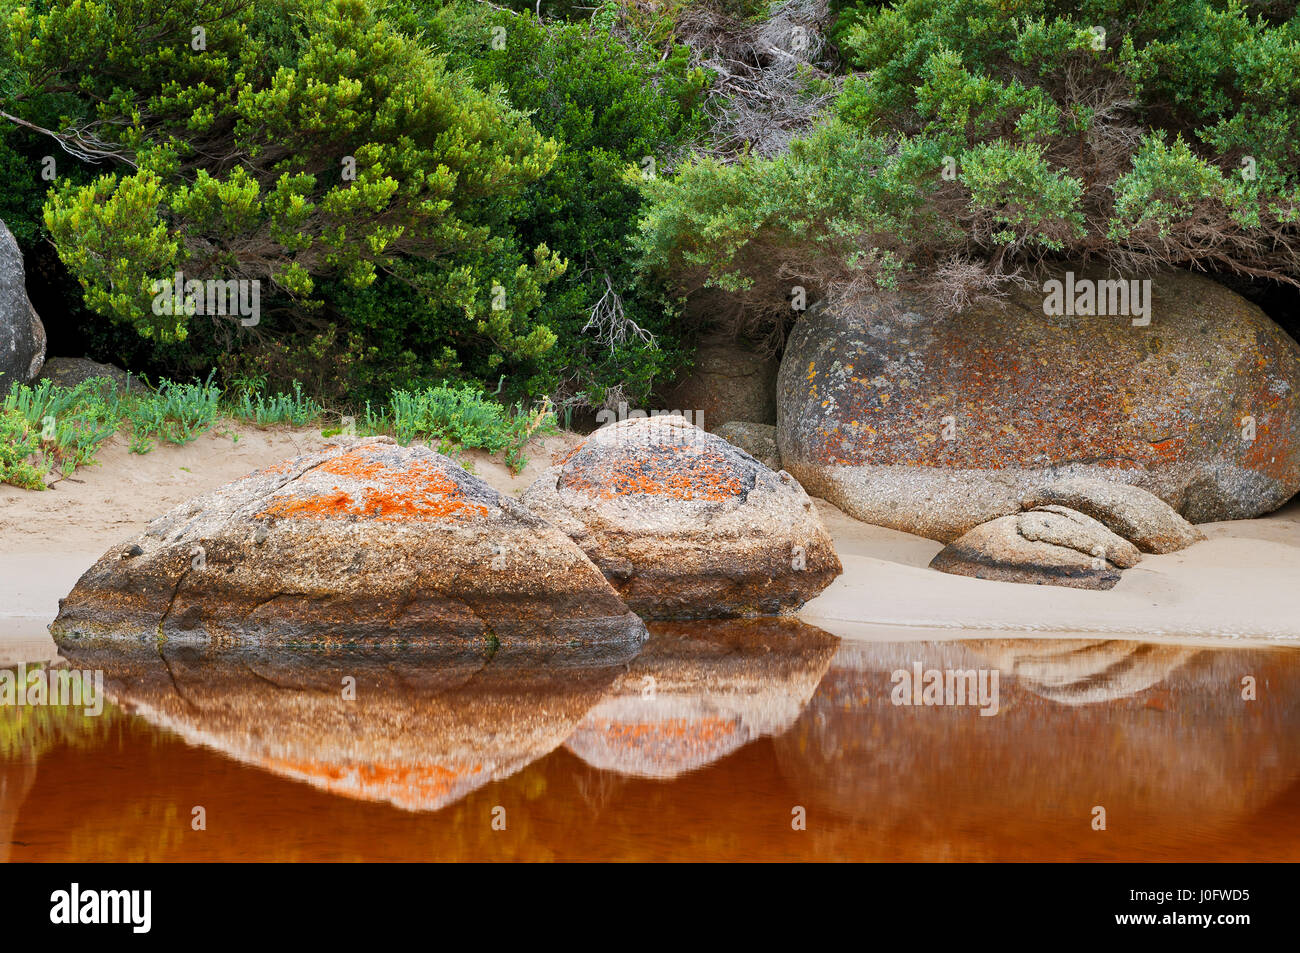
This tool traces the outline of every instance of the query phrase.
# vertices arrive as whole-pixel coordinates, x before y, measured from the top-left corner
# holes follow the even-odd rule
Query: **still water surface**
[[[1300,860],[1300,652],[1286,648],[1181,646],[1110,640],[1003,640],[849,642],[791,620],[653,625],[651,642],[635,648],[453,651],[430,645],[309,651],[89,646],[62,653],[75,669],[102,670],[111,703],[98,718],[70,709],[0,707],[0,858],[15,861],[486,860]],[[964,704],[898,705],[900,675],[974,670],[997,703]],[[192,830],[195,806],[204,808],[207,830]]]

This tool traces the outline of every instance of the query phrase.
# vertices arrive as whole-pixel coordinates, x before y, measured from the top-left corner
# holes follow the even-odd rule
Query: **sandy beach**
[[[1093,591],[986,581],[939,573],[926,565],[942,546],[935,541],[853,520],[823,500],[817,505],[844,565],[844,574],[802,610],[799,617],[840,637],[861,640],[939,639],[999,633],[1207,642],[1250,640],[1300,644],[1300,502],[1260,519],[1201,525],[1208,539],[1176,554],[1147,556],[1111,591]],[[163,445],[144,455],[132,454],[120,435],[104,445],[98,463],[40,493],[0,484],[0,575],[5,579],[0,607],[0,666],[52,657],[55,648],[46,628],[58,610],[58,601],[106,548],[141,531],[151,519],[183,501],[240,476],[325,443],[318,430],[221,425],[186,446]],[[581,439],[568,433],[536,441],[529,449],[529,466],[516,476],[501,462],[478,452],[464,454],[476,473],[501,492],[518,495],[561,453]]]

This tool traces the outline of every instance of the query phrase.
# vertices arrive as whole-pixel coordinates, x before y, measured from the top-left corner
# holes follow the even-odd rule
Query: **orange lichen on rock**
[[[380,480],[385,477],[390,468],[378,460],[366,459],[365,451],[371,448],[359,448],[328,461],[313,469],[317,472],[322,472],[362,479]]]
[[[435,764],[406,764],[368,763],[352,765],[270,758],[263,761],[263,766],[272,772],[311,781],[334,793],[372,796],[378,794],[401,794],[434,803],[454,793],[463,781],[481,773],[484,767],[480,764],[452,767]]]
[[[345,516],[353,512],[353,501],[350,495],[336,488],[335,492],[292,498],[285,498],[274,501],[269,507],[258,514],[258,516],[272,516],[280,518],[307,518],[324,519]]]
[[[738,471],[718,451],[710,450],[689,454],[683,452],[689,448],[664,446],[623,455],[611,460],[584,461],[562,478],[561,487],[587,492],[604,499],[635,495],[665,495],[684,500],[720,501],[740,495],[746,488]]]
[[[435,461],[417,460],[403,466],[390,466],[372,457],[376,447],[362,447],[339,456],[308,471],[304,478],[323,473],[344,477],[359,484],[350,492],[336,485],[328,492],[285,497],[275,500],[257,516],[262,517],[313,519],[361,518],[385,521],[459,520],[487,515],[488,507],[467,498],[458,484]]]
[[[711,744],[734,734],[739,725],[735,718],[705,717],[691,720],[678,718],[646,723],[634,723],[605,721],[595,726],[598,732],[618,747],[628,747],[648,743],[681,742],[688,741]]]

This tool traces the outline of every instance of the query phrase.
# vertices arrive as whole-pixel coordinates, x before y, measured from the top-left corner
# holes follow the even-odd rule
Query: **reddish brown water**
[[[59,708],[0,708],[0,857],[16,861],[185,860],[1300,860],[1300,653],[1282,648],[1197,648],[1115,641],[975,640],[948,642],[848,643],[794,622],[655,626],[652,641],[638,650],[458,653],[426,647],[320,652],[86,649],[68,653],[73,667],[103,670],[113,704],[98,718]],[[893,672],[921,670],[998,672],[997,714],[981,715],[979,705],[895,705]],[[191,829],[196,805],[206,812],[206,830]],[[343,698],[343,678],[355,678],[356,699]],[[1255,699],[1242,698],[1245,677],[1254,678]],[[1105,808],[1105,830],[1094,829],[1096,808]]]

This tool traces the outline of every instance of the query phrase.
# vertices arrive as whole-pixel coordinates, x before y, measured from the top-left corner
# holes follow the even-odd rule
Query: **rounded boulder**
[[[1044,281],[995,304],[974,306],[957,315],[940,315],[906,294],[878,293],[849,308],[813,307],[796,325],[787,344],[778,382],[778,437],[783,465],[810,491],[861,520],[948,542],[975,526],[1019,510],[1022,499],[1043,485],[1062,478],[1089,478],[1134,485],[1158,496],[1192,523],[1255,517],[1281,506],[1300,489],[1300,346],[1254,304],[1207,278],[1180,272],[1129,280],[1126,286],[1143,300],[1141,315],[1114,312],[1123,277],[1056,275],[1070,289],[1097,288],[1092,313],[1056,314]]]
[[[543,475],[523,494],[524,505],[574,538],[634,611],[647,618],[674,619],[775,615],[792,611],[826,587],[841,572],[841,563],[808,495],[788,472],[775,473],[745,452],[675,415],[625,420],[599,429]]]
[[[367,642],[431,638],[453,643],[483,640],[510,643],[642,641],[648,633],[579,548],[567,537],[444,456],[425,447],[396,445],[389,437],[342,442],[261,470],[181,505],[152,522],[142,535],[112,548],[82,577],[62,604],[51,630],[61,643],[80,637],[119,636],[253,644]]]

